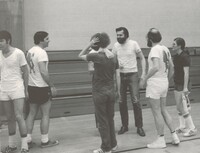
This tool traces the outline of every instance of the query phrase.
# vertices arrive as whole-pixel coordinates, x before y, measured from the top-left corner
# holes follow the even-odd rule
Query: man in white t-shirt
[[[153,142],[147,145],[148,148],[165,148],[166,146],[165,140],[164,137],[164,122],[166,123],[171,132],[172,138],[172,144],[177,145],[181,142],[180,141],[175,131],[175,128],[173,124],[172,119],[166,108],[166,98],[168,90],[169,82],[169,81],[172,77],[173,73],[173,65],[170,53],[167,47],[164,46],[160,44],[162,37],[160,33],[157,29],[153,28],[151,28],[148,33],[147,36],[147,43],[148,47],[152,47],[151,48],[148,58],[148,61],[149,67],[147,75],[143,78],[140,85],[143,86],[147,83],[146,92],[146,96],[149,100],[154,118],[157,131],[157,139]]]
[[[129,34],[128,30],[124,27],[120,27],[116,29],[117,37],[117,41],[119,41],[115,43],[113,47],[113,52],[117,57],[119,64],[120,72],[121,84],[120,89],[121,99],[119,105],[121,118],[122,122],[122,126],[118,134],[122,134],[128,131],[128,118],[127,97],[127,88],[129,88],[130,93],[131,97],[131,101],[133,106],[135,121],[135,125],[137,128],[137,133],[141,136],[145,136],[145,133],[143,129],[142,109],[139,100],[139,80],[138,73],[137,60],[137,56],[140,58],[141,62],[142,69],[142,73],[141,78],[143,78],[145,74],[146,64],[146,62],[143,54],[137,42],[129,39]]]
[[[50,99],[50,95],[55,97],[56,90],[50,79],[48,71],[48,63],[49,61],[48,56],[44,48],[48,47],[49,41],[49,36],[47,32],[43,31],[40,31],[35,33],[34,37],[34,41],[35,45],[28,51],[27,56],[27,60],[29,68],[29,78],[28,89],[29,97],[30,111],[26,121],[28,133],[27,137],[29,146],[30,148],[33,147],[32,137],[32,133],[33,129],[35,116],[36,116],[39,109],[40,108],[42,116],[41,121],[40,127],[41,131],[41,147],[43,148],[52,146],[57,145],[59,144],[58,140],[50,140],[48,135],[49,129],[50,117],[49,119],[50,114],[50,110],[52,102]]]
[[[4,152],[8,153],[17,150],[17,148],[15,144],[16,124],[15,117],[17,121],[19,126],[19,130],[22,142],[21,145],[21,153],[28,153],[27,136],[27,131],[25,122],[23,114],[23,109],[25,98],[28,98],[27,85],[28,87],[28,69],[27,64],[24,53],[19,49],[17,48],[12,47],[11,44],[12,40],[11,35],[8,31],[0,31],[0,55],[1,85],[1,91],[0,96],[3,103],[6,114],[8,121],[8,130],[9,136],[8,141],[9,143]]]

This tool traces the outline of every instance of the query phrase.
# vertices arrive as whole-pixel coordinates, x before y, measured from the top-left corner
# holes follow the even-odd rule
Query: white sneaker
[[[94,149],[93,153],[113,153],[110,151],[104,151],[100,148],[95,150]]]
[[[193,129],[188,130],[186,133],[183,134],[184,138],[185,137],[195,136],[197,133],[197,129],[195,128]]]
[[[175,145],[179,145],[180,141],[180,140],[177,134],[176,133],[175,131],[173,134],[172,132],[172,144]]]
[[[114,152],[118,149],[118,145],[117,145],[110,150],[113,152]]]
[[[187,132],[187,128],[185,127],[177,127],[179,128],[175,128],[177,129],[175,130],[177,134],[186,133]]]
[[[158,136],[158,137],[153,143],[149,144],[147,144],[147,147],[153,149],[161,149],[166,147],[166,143],[164,137],[165,136]]]

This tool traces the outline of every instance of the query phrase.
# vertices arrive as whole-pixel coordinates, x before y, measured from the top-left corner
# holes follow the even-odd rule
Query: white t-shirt
[[[141,52],[141,50],[137,42],[132,40],[127,40],[125,44],[121,44],[117,42],[114,45],[112,51],[117,57],[119,64],[120,72],[123,73],[138,72],[137,61],[137,53]]]
[[[16,48],[15,48],[12,54],[5,58],[2,53],[2,51],[0,51],[0,60],[1,80],[1,90],[4,91],[12,91],[16,90],[16,88],[23,86],[24,86],[24,80],[23,82],[21,67],[27,64],[26,59],[24,53],[20,49]]]
[[[171,57],[171,56],[170,52],[168,48],[162,45],[159,45],[159,44],[151,48],[148,58],[149,70],[153,67],[153,63],[152,58],[157,57],[155,58],[159,58],[159,71],[157,72],[150,78],[148,79],[153,79],[157,78],[162,79],[167,79],[168,75],[168,68],[169,60]]]
[[[39,62],[46,62],[46,69],[48,69],[48,63],[49,61],[48,56],[45,50],[38,46],[34,46],[28,51],[27,55],[27,59],[29,70],[29,81],[28,85],[30,86],[41,87],[47,87],[48,85],[44,80],[42,77],[41,73],[40,72],[39,66]]]
[[[1,91],[1,70],[2,62],[1,58],[2,54],[2,51],[0,49],[0,93]]]
[[[88,64],[88,71],[92,72],[93,70],[94,72],[94,63],[91,61],[89,61]],[[93,48],[89,53],[89,54],[92,53],[98,53],[98,51],[95,51]]]

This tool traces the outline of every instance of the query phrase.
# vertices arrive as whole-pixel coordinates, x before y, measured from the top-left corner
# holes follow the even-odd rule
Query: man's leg
[[[175,89],[174,94],[175,92],[175,96],[177,107],[177,109],[183,117],[185,121],[186,125],[186,126],[189,130],[187,131],[183,131],[185,132],[187,133],[184,133],[184,136],[192,136],[196,135],[197,131],[197,130],[193,122],[193,120],[187,108],[186,104],[183,104],[182,96],[182,92],[176,91]]]
[[[150,144],[147,145],[148,148],[165,148],[166,146],[166,145],[164,137],[164,122],[163,118],[161,114],[160,101],[160,99],[155,99],[149,98],[149,100],[152,112],[154,119],[157,132],[158,137],[157,138],[155,141]]]
[[[131,98],[132,103],[133,107],[135,121],[135,125],[137,128],[137,133],[141,136],[145,136],[145,133],[142,127],[143,127],[143,123],[142,110],[141,105],[139,99],[139,80],[138,75],[139,74],[135,73],[129,77],[129,87]]]
[[[149,98],[149,103],[150,101],[151,108],[155,123],[157,131],[157,134],[160,135],[164,135],[164,122],[163,118],[161,114],[160,99],[155,99]]]
[[[3,101],[3,105],[4,107],[5,113],[8,123],[8,135],[9,133],[8,141],[8,145],[7,149],[12,148],[10,149],[11,151],[13,147],[13,151],[14,150],[18,149],[16,147],[15,141],[16,133],[16,120],[14,112],[14,107],[12,102],[8,101]]]
[[[120,130],[119,129],[118,134],[122,134],[127,131],[128,131],[128,122],[129,118],[128,114],[127,99],[127,88],[128,84],[127,83],[126,76],[121,75],[121,83],[120,88],[121,100],[119,104],[119,108],[121,117],[122,126]]]
[[[129,87],[131,98],[131,99],[133,106],[134,112],[135,122],[135,126],[139,128],[143,127],[143,123],[142,112],[141,106],[139,100],[139,81],[138,74],[136,73],[132,75],[131,75],[129,79]]]
[[[42,117],[40,125],[40,127],[42,138],[42,143],[44,143],[48,142],[49,138],[48,137],[49,128],[50,118],[50,111],[52,102],[50,101],[47,102],[41,105],[41,109]]]
[[[20,136],[21,136],[22,144],[21,146],[22,150],[28,150],[27,137],[27,132],[26,123],[24,119],[23,109],[24,107],[24,103],[25,99],[24,98],[20,98],[18,99],[14,99],[13,101],[15,114],[16,118],[19,128]]]
[[[34,121],[39,109],[39,105],[35,104],[29,104],[30,108],[30,110],[26,120],[27,132],[27,139],[28,143],[31,143],[32,141],[32,135],[31,137],[34,125]]]
[[[3,124],[3,114],[4,116],[3,111],[3,104],[0,100],[0,130],[2,128]]]
[[[165,122],[170,130],[172,135],[172,144],[178,145],[180,142],[180,141],[175,131],[175,126],[174,128],[173,122],[171,116],[168,112],[166,106],[166,97],[163,97],[159,100],[161,100],[161,112]]]
[[[114,112],[115,114],[114,110],[115,98],[114,92],[112,93],[110,93],[110,98],[107,103],[107,111],[108,121],[110,129],[110,134],[111,144],[111,148],[115,148],[116,151],[117,147],[117,142],[115,132],[114,116]]]
[[[48,134],[49,132],[50,116],[50,111],[52,102],[49,99],[49,101],[45,103],[40,105],[42,116],[42,117],[40,125],[41,135],[41,146],[42,148],[49,147],[56,145],[60,144],[59,143],[58,140],[51,140],[50,142]]]
[[[110,110],[107,110],[107,96],[105,94],[99,93],[93,93],[93,96],[95,108],[96,118],[97,116],[98,127],[102,142],[101,147],[102,150],[105,151],[111,151],[111,145],[110,130],[108,118],[108,114],[106,113]]]

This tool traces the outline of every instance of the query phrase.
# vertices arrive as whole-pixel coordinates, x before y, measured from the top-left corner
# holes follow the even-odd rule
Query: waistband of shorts
[[[139,72],[134,72],[124,73],[120,72],[120,76],[130,76],[138,73]]]

